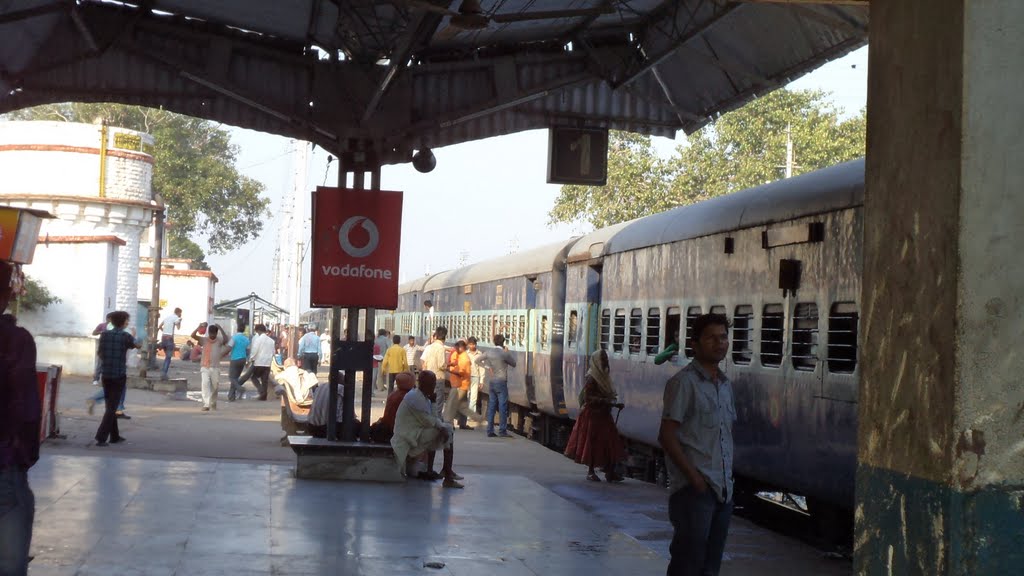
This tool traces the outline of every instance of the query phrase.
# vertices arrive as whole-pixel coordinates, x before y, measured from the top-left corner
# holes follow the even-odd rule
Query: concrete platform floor
[[[129,443],[102,448],[89,445],[100,415],[85,415],[85,398],[96,390],[86,379],[66,377],[61,396],[61,428],[68,438],[44,443],[43,459],[30,471],[37,509],[30,574],[178,575],[253,574],[442,574],[552,574],[664,574],[671,531],[666,509],[667,494],[660,488],[633,480],[617,485],[585,482],[584,469],[558,454],[525,439],[487,439],[481,431],[459,432],[456,445],[456,467],[466,478],[466,490],[454,491],[416,481],[401,486],[295,480],[291,449],[279,445],[278,405],[272,401],[220,402],[218,412],[201,413],[198,403],[148,391],[129,390],[126,409],[133,419],[119,422]],[[851,574],[851,564],[737,517],[733,520],[722,575]],[[442,568],[425,567],[430,562],[444,563]],[[374,418],[383,409],[376,401]]]

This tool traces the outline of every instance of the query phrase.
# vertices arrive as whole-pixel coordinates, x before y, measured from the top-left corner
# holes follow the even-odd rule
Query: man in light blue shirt
[[[237,397],[241,398],[241,389],[242,385],[239,380],[245,366],[248,356],[248,349],[250,345],[250,339],[245,335],[244,330],[245,326],[240,321],[237,326],[237,330],[231,340],[231,349],[229,373],[230,387],[228,398],[228,402],[233,402]]]
[[[298,354],[301,360],[303,369],[316,374],[319,363],[320,345],[319,338],[314,330],[303,327],[301,330],[303,334],[299,341],[298,348]]]

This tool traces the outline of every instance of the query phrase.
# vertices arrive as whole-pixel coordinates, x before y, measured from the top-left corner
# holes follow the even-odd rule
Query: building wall
[[[19,314],[19,324],[24,326],[34,335],[38,349],[37,356],[39,363],[62,365],[66,374],[91,375],[94,366],[95,340],[91,336],[92,331],[116,305],[117,279],[120,246],[110,242],[94,243],[40,243],[36,249],[33,263],[24,267],[25,274],[40,283],[61,300],[41,311],[24,311]]]
[[[108,127],[104,187],[100,190],[101,145],[103,126],[60,122],[2,122],[0,126],[0,184],[0,202],[14,206],[47,210],[57,218],[44,221],[41,236],[116,236],[127,243],[119,252],[117,290],[115,308],[132,311],[136,305],[140,247],[142,236],[152,221],[151,189],[153,158],[147,153],[153,141],[149,135],[127,129]],[[91,278],[83,278],[84,282],[99,281]]]
[[[189,271],[193,274],[182,276],[168,274],[166,270],[161,276],[160,296],[161,316],[165,315],[180,307],[183,311],[181,330],[190,334],[201,322],[213,322],[213,301],[215,295],[216,277],[212,275],[199,275],[197,271]],[[145,270],[138,276],[139,298],[143,300],[150,300],[152,293],[152,271]]]

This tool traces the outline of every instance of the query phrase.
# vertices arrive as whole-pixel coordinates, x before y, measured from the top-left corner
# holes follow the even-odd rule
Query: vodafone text
[[[356,266],[354,265],[336,266],[322,265],[322,272],[324,276],[337,276],[355,278],[363,278],[391,280],[393,276],[392,271],[388,269],[374,268],[363,265]]]

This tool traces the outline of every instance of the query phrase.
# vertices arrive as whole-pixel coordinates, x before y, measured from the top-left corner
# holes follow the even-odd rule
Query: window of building
[[[781,366],[783,351],[784,319],[784,307],[780,304],[764,305],[760,338],[761,342],[760,361],[763,366],[774,367]]]
[[[617,309],[615,312],[614,339],[613,344],[613,353],[622,353],[624,349],[624,344],[626,332],[626,317],[624,309]]]
[[[858,322],[859,318],[855,303],[851,302],[835,303],[830,310],[828,333],[828,370],[833,373],[853,373],[857,363]]]
[[[600,342],[601,348],[607,351],[609,350],[611,326],[611,313],[609,309],[604,309],[601,314],[600,335]]]
[[[795,369],[805,371],[812,371],[816,368],[818,360],[818,309],[816,303],[798,303],[795,308],[792,326],[792,364]]]
[[[648,355],[656,355],[659,351],[660,328],[661,312],[660,308],[650,308],[648,311],[645,347]]]
[[[632,355],[639,355],[642,347],[643,331],[643,311],[639,308],[634,308],[630,310],[629,326],[628,324],[629,352]]]
[[[578,316],[578,312],[575,310],[571,310],[569,316],[567,339],[568,345],[574,348],[577,344]]]
[[[667,311],[665,331],[665,348],[682,338],[681,327],[681,311],[679,307],[669,307]],[[673,355],[673,359],[678,356],[678,351],[677,354]],[[679,342],[679,346],[683,346],[683,342]]]
[[[541,318],[540,329],[540,350],[547,350],[548,346],[548,316],[544,314]]]
[[[752,349],[752,341],[751,330],[753,318],[753,310],[752,306],[746,305],[736,306],[733,323],[732,359],[735,364],[744,365],[751,363],[753,354]]]
[[[694,355],[694,351],[691,345],[691,340],[696,336],[693,332],[693,326],[696,319],[698,317],[702,314],[702,309],[698,306],[692,306],[687,309],[685,339],[684,348],[686,357],[691,359]]]

